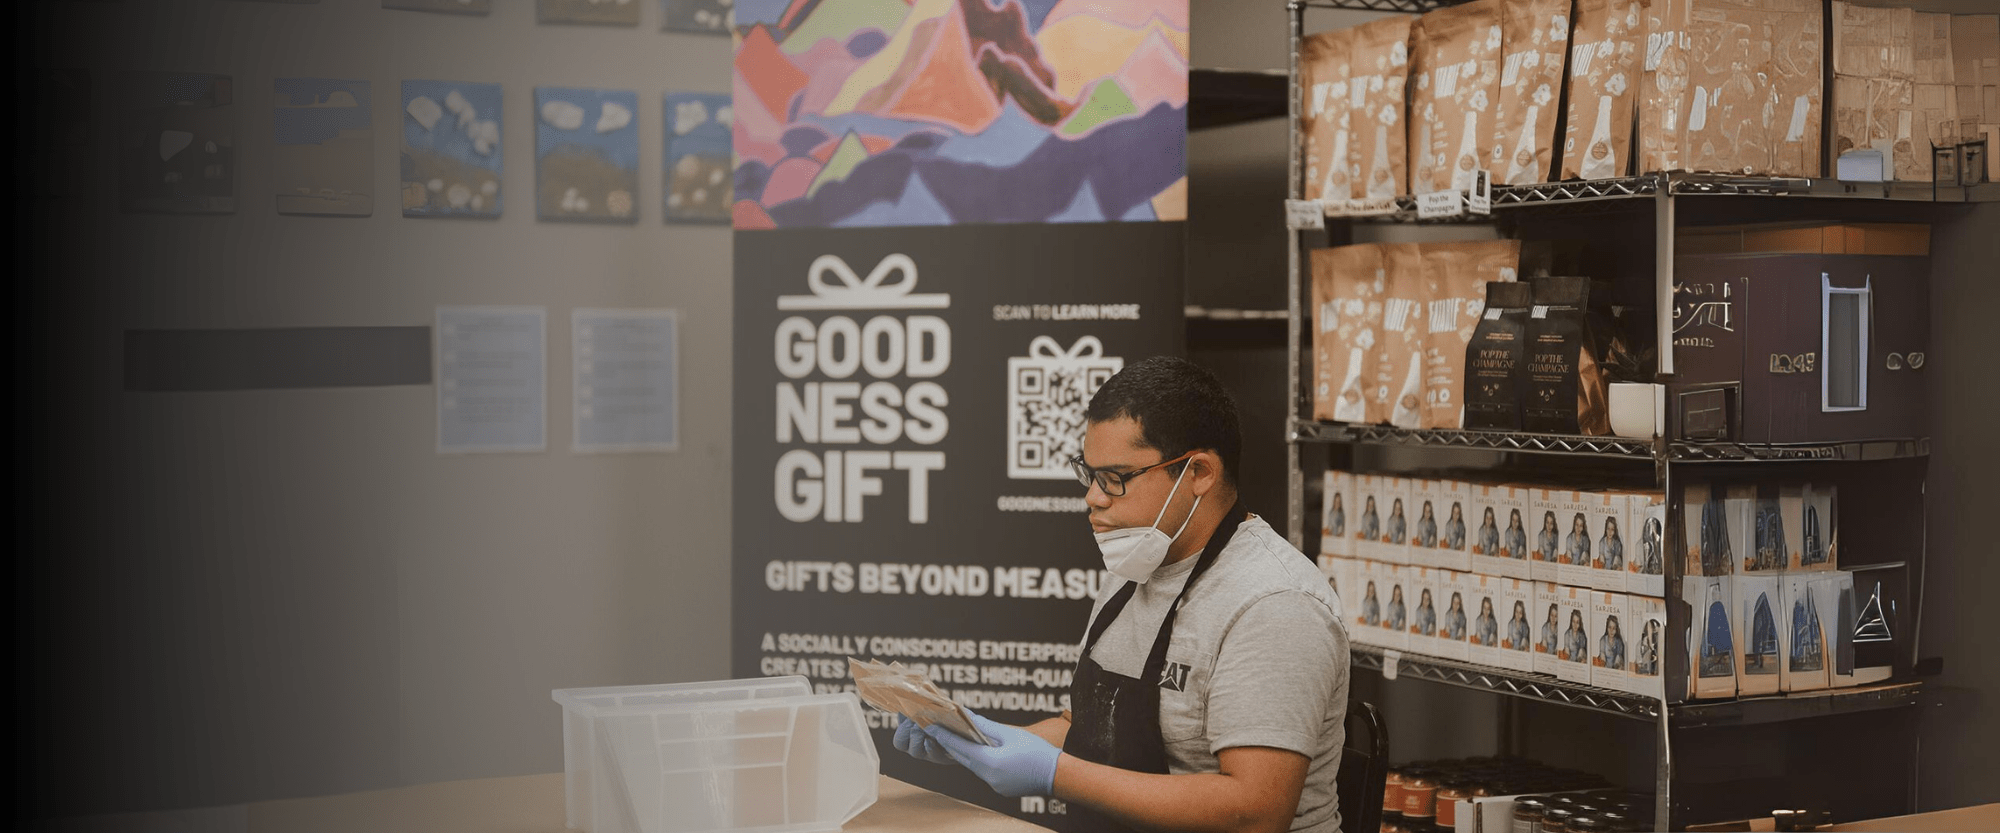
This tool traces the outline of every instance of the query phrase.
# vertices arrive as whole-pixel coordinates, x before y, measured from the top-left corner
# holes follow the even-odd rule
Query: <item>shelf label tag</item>
[[[1398,673],[1400,659],[1402,655],[1400,651],[1393,649],[1383,649],[1383,661],[1382,674],[1385,680],[1396,680]]]
[[[1489,171],[1483,168],[1475,170],[1472,190],[1467,193],[1466,200],[1467,209],[1470,213],[1482,215],[1490,215],[1492,206],[1491,197],[1491,180]]]
[[[1380,197],[1378,198],[1355,198],[1348,201],[1348,215],[1353,216],[1365,216],[1388,215],[1396,213],[1398,209],[1396,197]]]
[[[1349,199],[1322,199],[1320,203],[1323,217],[1338,218],[1349,216],[1353,209],[1353,201]]]
[[[1419,219],[1429,219],[1459,216],[1465,214],[1465,201],[1462,192],[1453,190],[1424,193],[1417,195],[1417,211]]]
[[[1288,200],[1286,202],[1287,224],[1291,230],[1315,230],[1324,228],[1324,216],[1319,200]]]

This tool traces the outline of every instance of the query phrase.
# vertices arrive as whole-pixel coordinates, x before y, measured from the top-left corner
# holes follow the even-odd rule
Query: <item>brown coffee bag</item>
[[[1520,185],[1548,181],[1552,176],[1554,141],[1569,43],[1572,0],[1502,0],[1502,60],[1488,164],[1495,184]]]
[[[1626,175],[1631,167],[1632,127],[1646,23],[1639,0],[1577,0],[1569,61],[1567,119],[1561,173],[1562,179],[1605,179]]]
[[[1420,428],[1422,419],[1424,350],[1426,346],[1425,325],[1427,295],[1421,245],[1412,243],[1380,244],[1384,269],[1380,343],[1377,355],[1374,391],[1369,403],[1368,421],[1409,429]]]
[[[1406,102],[1405,97],[1409,66],[1409,42],[1414,16],[1392,16],[1380,18],[1352,29],[1354,57],[1350,64],[1349,94],[1350,116],[1350,170],[1360,171],[1359,181],[1354,184],[1355,196],[1379,201],[1410,192],[1405,131]]]
[[[1312,319],[1314,354],[1313,385],[1314,420],[1368,423],[1368,404],[1375,371],[1385,278],[1380,247],[1370,244],[1313,250],[1309,255],[1312,278]]]
[[[1412,36],[1410,123],[1411,193],[1471,189],[1475,171],[1489,158],[1498,88],[1501,39],[1501,0],[1475,0],[1422,15]]]
[[[1420,426],[1429,429],[1458,429],[1463,427],[1467,347],[1482,320],[1488,284],[1515,281],[1519,266],[1521,245],[1518,239],[1425,244],[1422,250],[1427,306],[1424,360],[1424,398]]]
[[[1301,156],[1305,168],[1303,197],[1310,200],[1324,199],[1345,200],[1353,196],[1349,154],[1353,119],[1349,91],[1354,29],[1342,29],[1309,36],[1301,41],[1299,65],[1301,99],[1299,107],[1303,146]]]

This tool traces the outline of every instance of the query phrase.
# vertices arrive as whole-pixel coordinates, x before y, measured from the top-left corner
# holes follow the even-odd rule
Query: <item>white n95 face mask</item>
[[[1163,562],[1173,542],[1190,521],[1201,500],[1198,496],[1187,518],[1171,537],[1157,527],[1188,469],[1192,465],[1186,465],[1174,485],[1153,524],[1146,527],[1122,528],[1094,534],[1106,568],[1115,575],[1139,584],[1148,582],[1152,574]]]

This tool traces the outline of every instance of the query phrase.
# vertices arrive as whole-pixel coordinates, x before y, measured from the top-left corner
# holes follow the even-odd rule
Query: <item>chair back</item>
[[[1346,833],[1375,833],[1380,829],[1387,769],[1387,734],[1375,706],[1363,700],[1350,699],[1345,719],[1345,742],[1336,777],[1336,784],[1342,830]]]

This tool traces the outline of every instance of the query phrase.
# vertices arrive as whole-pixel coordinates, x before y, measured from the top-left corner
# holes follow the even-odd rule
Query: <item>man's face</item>
[[[1085,498],[1093,533],[1101,533],[1123,528],[1152,526],[1159,519],[1158,526],[1170,535],[1184,522],[1192,510],[1194,495],[1186,483],[1176,492],[1174,488],[1177,466],[1161,466],[1125,482],[1125,495],[1112,497],[1094,484],[1088,488]],[[1088,424],[1083,443],[1084,463],[1096,469],[1125,473],[1160,463],[1164,458],[1159,451],[1143,445],[1143,428],[1135,419],[1120,418]],[[1161,516],[1171,492],[1174,504]]]

